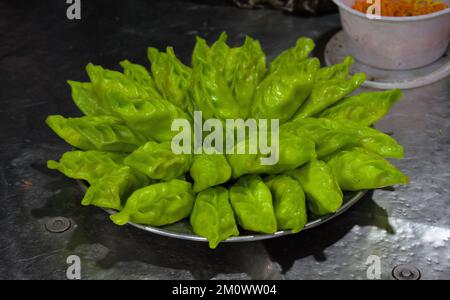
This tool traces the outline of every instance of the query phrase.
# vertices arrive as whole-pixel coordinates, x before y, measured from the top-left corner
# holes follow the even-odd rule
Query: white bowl
[[[410,17],[380,17],[376,19],[370,18],[365,14],[356,10],[351,7],[356,0],[332,0],[338,6],[343,29],[347,36],[348,50],[357,60],[374,67],[393,70],[404,70],[422,67],[432,63],[441,57],[447,50],[450,39],[450,8],[430,14]],[[450,0],[439,0],[449,5]]]

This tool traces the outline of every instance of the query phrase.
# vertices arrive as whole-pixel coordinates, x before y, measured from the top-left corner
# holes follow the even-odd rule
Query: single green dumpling
[[[243,148],[245,142],[245,149],[249,149],[249,140],[247,139],[235,145],[234,150],[232,154],[227,154],[227,158],[232,170],[232,177],[237,178],[245,174],[278,174],[286,171],[295,169],[308,162],[316,157],[315,143],[303,133],[299,132],[281,131],[281,127],[280,130],[278,144],[271,144],[271,153],[264,155],[260,153],[254,154],[245,153],[240,155],[237,150],[239,146]],[[268,161],[264,162],[263,159],[267,160],[270,156],[273,161]]]
[[[250,112],[250,116],[256,119],[279,119],[280,124],[286,122],[296,113],[296,111],[310,94],[313,88],[315,75],[318,69],[320,64],[317,59],[307,59],[294,67],[278,69],[276,72],[271,73],[258,85]]]
[[[353,191],[367,189],[374,189],[381,188],[398,184],[407,184],[409,180],[404,174],[379,155],[363,148],[356,147],[349,149],[343,150],[334,154],[327,158],[327,162],[333,171],[340,187],[344,190]]]
[[[91,82],[78,82],[69,80],[68,83],[71,87],[73,100],[78,107],[85,115],[90,116],[113,115],[109,102],[112,97],[123,99],[144,99],[157,97],[161,97],[156,88],[152,78],[145,67],[135,64],[125,60],[120,63],[124,70],[124,73],[116,71],[105,69],[100,66],[89,64],[85,67]]]
[[[85,180],[91,185],[104,176],[122,167],[123,160],[126,156],[126,154],[114,152],[106,152],[90,150],[91,151],[70,151],[63,154],[59,161],[59,162],[51,160],[47,161],[47,168],[59,171],[69,178]]]
[[[261,164],[261,158],[260,154],[251,154],[249,150],[249,138],[244,141],[239,142],[235,145],[232,153],[226,155],[228,162],[232,169],[232,177],[236,179],[240,177],[245,174],[261,174],[266,172],[269,166]],[[238,147],[248,149],[243,153],[241,154],[237,152]]]
[[[300,232],[307,222],[307,215],[305,199],[305,194],[302,187],[299,182],[287,175],[279,175],[277,176],[271,176],[266,179],[265,182],[272,194],[274,210],[277,222],[278,230],[292,230],[293,233]]]
[[[356,144],[358,142],[359,136],[349,130],[340,129],[333,121],[327,119],[307,118],[298,120],[291,121],[284,124],[280,127],[280,132],[288,132],[292,133],[303,134],[310,138],[315,144],[315,150],[319,159],[330,154],[343,147]]]
[[[236,57],[236,62],[233,67],[228,70],[232,72],[233,76],[231,78],[231,87],[233,95],[237,102],[238,102],[241,118],[246,119],[252,106],[255,93],[257,87],[264,77],[266,72],[266,58],[259,42],[247,36],[242,47],[236,48],[232,48],[237,52]]]
[[[69,80],[67,82],[71,88],[71,93],[72,99],[81,112],[88,116],[110,115],[110,110],[99,103],[99,100],[95,93],[94,87],[91,82],[80,82]]]
[[[306,194],[308,208],[313,214],[320,216],[336,212],[342,205],[343,201],[343,194],[338,184],[338,182],[331,169],[324,161],[318,160],[314,160],[309,163],[295,170],[288,173],[292,177],[300,182]]]
[[[357,73],[349,79],[339,77],[328,80],[319,81],[315,83],[310,95],[294,116],[293,119],[299,119],[317,116],[320,113],[327,108],[331,106],[355,90],[364,82],[366,77],[364,73]]]
[[[123,166],[118,169],[113,170],[96,181],[89,187],[82,201],[82,205],[93,205],[98,207],[107,208],[118,210],[122,209],[125,201],[132,192],[149,184],[150,180],[142,173],[127,166]]]
[[[191,119],[182,110],[170,102],[164,99],[159,96],[146,99],[130,99],[112,96],[108,99],[111,110],[122,119],[127,126],[134,131],[139,133],[145,136],[147,140],[154,140],[159,142],[166,141],[170,141],[178,133],[170,129],[175,119],[184,119],[189,121]]]
[[[87,116],[76,118],[65,118],[59,115],[47,116],[46,122],[49,127],[61,138],[74,147],[84,150],[113,151],[116,152],[131,152],[146,142],[147,139],[142,135],[133,131],[124,124],[122,120],[111,116]]]
[[[129,72],[125,70],[126,74],[116,71],[106,69],[100,66],[89,63],[86,67],[86,70],[91,81],[90,83],[96,100],[97,113],[104,114],[113,114],[109,105],[109,101],[112,97],[124,99],[143,99],[152,98],[159,95],[155,89],[148,85],[143,85],[135,80],[136,78],[129,77]],[[84,112],[81,106],[80,109]]]
[[[217,40],[209,47],[204,39],[197,37],[197,42],[194,49],[192,57],[192,64],[195,69],[202,65],[202,61],[207,61],[214,65],[221,74],[230,88],[233,97],[236,101],[239,107],[240,118],[246,119],[248,115],[255,94],[256,88],[265,75],[266,71],[266,58],[259,42],[247,36],[243,45],[239,47],[229,47],[226,42],[227,36],[224,31]]]
[[[191,68],[183,64],[176,56],[172,47],[167,47],[166,52],[160,52],[155,48],[149,47],[147,54],[148,58],[151,63],[151,70],[155,84],[161,94],[164,98],[184,111],[190,113],[192,110],[192,104],[188,96],[188,92],[189,88],[192,70]]]
[[[397,158],[402,158],[404,155],[403,147],[396,142],[392,137],[376,129],[362,125],[350,120],[342,121],[325,118],[306,118],[290,121],[280,126],[280,132],[293,132],[304,133],[316,143],[317,157],[321,159],[340,149],[348,147],[357,146],[363,147],[376,153],[384,157]]]
[[[305,134],[301,132],[280,132],[279,141],[279,159],[277,163],[273,165],[268,166],[267,174],[278,174],[286,171],[295,169],[316,158],[317,155],[314,141]]]
[[[404,157],[404,149],[395,139],[388,135],[380,131],[375,128],[370,127],[361,125],[352,121],[346,121],[344,122],[339,122],[343,129],[349,130],[353,132],[359,136],[358,142],[355,146],[362,147],[375,153],[383,157],[392,158],[397,158],[399,159]]]
[[[383,118],[394,104],[402,97],[402,92],[398,89],[388,91],[363,93],[358,95],[345,98],[333,106],[323,111],[320,115],[321,118],[327,118],[335,120],[346,121],[350,120],[366,126],[370,126]]]
[[[271,192],[258,175],[244,175],[230,189],[230,196],[231,204],[237,219],[238,224],[243,228],[247,230],[271,234],[276,232],[277,228],[277,223],[273,206]]]
[[[356,61],[350,56],[348,56],[344,58],[344,59],[341,63],[320,68],[317,74],[316,79],[317,82],[333,80],[345,80],[349,75],[351,65]]]
[[[280,69],[284,69],[289,68],[293,65],[299,64],[308,58],[309,54],[314,50],[315,44],[313,40],[309,38],[304,37],[300,37],[296,42],[295,47],[290,48],[284,51],[273,60],[270,64],[270,73],[274,72]]]
[[[226,182],[230,179],[232,171],[224,155],[222,154],[198,154],[193,156],[193,162],[190,169],[190,175],[194,182],[193,189],[194,193],[197,193],[206,189]]]
[[[110,217],[113,222],[118,225],[123,225],[130,221],[139,224],[154,226],[160,226],[175,223],[189,216],[194,204],[194,198],[191,187],[191,183],[182,180],[174,179],[169,181],[153,184],[137,190],[127,199],[124,209],[118,213]]]
[[[222,241],[230,237],[239,235],[235,220],[234,215],[229,199],[229,193],[226,188],[219,186],[218,187],[210,188],[201,192],[197,195],[193,209],[190,218],[190,223],[195,233],[208,239],[210,248],[214,249]]]
[[[192,156],[188,154],[176,154],[172,151],[170,142],[157,143],[153,141],[149,141],[125,158],[124,163],[129,166],[138,170],[153,179],[168,180],[176,178],[187,172],[191,166]]]
[[[138,64],[133,63],[127,60],[120,61],[120,65],[123,69],[124,75],[138,84],[145,88],[154,90],[151,92],[159,94],[157,90],[156,84],[154,80],[147,69],[143,66]]]
[[[238,119],[240,116],[240,110],[239,105],[233,94],[231,87],[229,86],[221,69],[218,65],[208,59],[199,58],[193,68],[190,92],[194,109],[202,112],[204,119],[217,118],[222,120],[229,119]],[[194,53],[194,59],[196,53]]]

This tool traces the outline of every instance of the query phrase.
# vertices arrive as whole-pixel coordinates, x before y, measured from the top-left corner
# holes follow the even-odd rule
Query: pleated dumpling
[[[353,148],[340,151],[332,155],[327,159],[327,163],[331,168],[336,177],[340,187],[344,190],[353,191],[367,189],[374,189],[381,188],[398,184],[407,184],[409,180],[404,174],[382,157],[366,149],[358,147]]]

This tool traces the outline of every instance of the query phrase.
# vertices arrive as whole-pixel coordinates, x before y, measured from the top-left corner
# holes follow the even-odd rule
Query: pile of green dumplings
[[[321,67],[318,58],[309,57],[315,46],[310,38],[299,38],[293,47],[282,52],[268,65],[259,42],[247,36],[241,47],[229,47],[226,34],[222,34],[211,46],[203,38],[197,38],[190,66],[184,65],[169,46],[164,53],[154,48],[148,48],[149,68],[125,60],[121,62],[122,72],[107,69],[89,63],[86,68],[90,82],[69,81],[73,100],[84,116],[69,119],[56,114],[48,117],[45,122],[60,137],[76,149],[63,154],[59,161],[48,160],[48,168],[58,170],[68,177],[87,181],[89,186],[81,204],[117,210],[110,218],[117,226],[130,222],[153,226],[164,226],[189,217],[194,233],[208,239],[211,248],[242,230],[271,234],[279,230],[301,231],[311,216],[320,216],[336,212],[343,203],[343,191],[355,191],[408,183],[408,178],[384,158],[403,158],[403,148],[390,136],[370,126],[385,116],[403,94],[398,90],[353,94],[366,78],[364,74],[348,75],[354,59],[347,57],[341,64]],[[263,154],[173,154],[170,141],[178,133],[171,130],[172,120],[183,118],[192,121],[194,111],[202,111],[203,119],[278,119],[280,123],[279,134],[279,162],[273,165],[262,165]]]

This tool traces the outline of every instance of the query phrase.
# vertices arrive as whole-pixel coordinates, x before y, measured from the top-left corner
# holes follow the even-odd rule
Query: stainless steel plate
[[[173,224],[159,227],[155,227],[137,224],[129,221],[128,224],[142,230],[168,237],[179,239],[203,242],[207,242],[206,238],[197,235],[193,232],[189,221],[186,219]],[[346,211],[363,197],[367,192],[365,189],[364,191],[352,192],[345,192],[344,197],[343,204],[339,210],[335,213],[324,216],[311,219],[308,222],[302,230],[306,230],[322,224],[332,219]],[[274,238],[292,234],[290,230],[279,231],[273,234],[257,234],[240,229],[241,236],[231,237],[221,242],[249,242]],[[115,214],[116,210],[107,209],[103,209],[110,214]],[[87,189],[86,185],[82,182],[78,181],[83,190]]]
[[[424,86],[440,80],[450,75],[450,46],[445,55],[430,65],[412,70],[385,70],[369,66],[357,61],[351,66],[351,74],[362,72],[367,75],[367,79],[361,86],[378,89],[392,89],[396,88],[405,89],[409,89]],[[347,38],[342,30],[332,37],[326,46],[324,57],[327,65],[333,65],[342,62],[345,57],[350,55],[346,45],[348,45]]]

